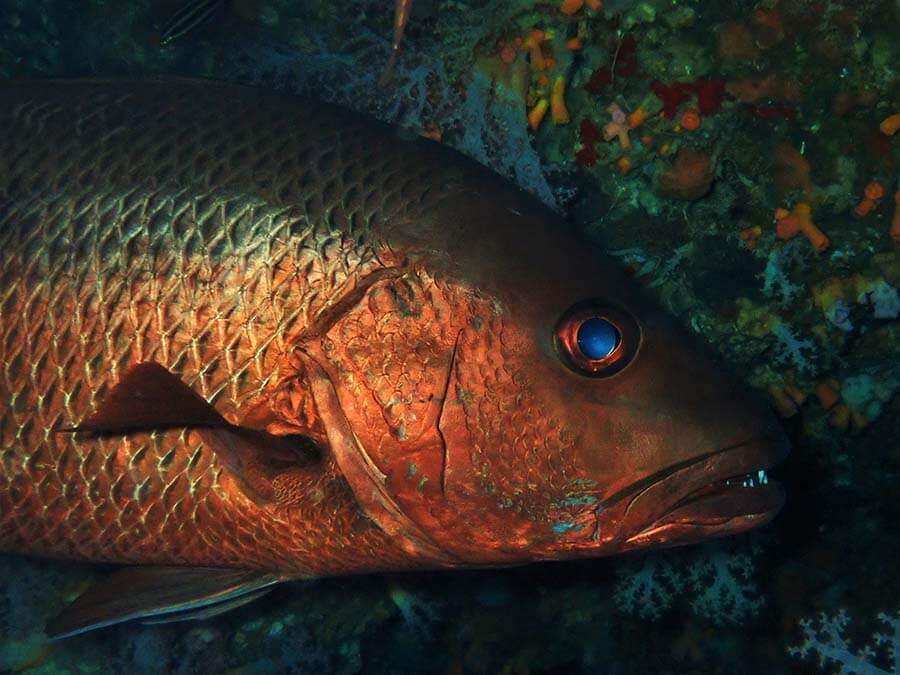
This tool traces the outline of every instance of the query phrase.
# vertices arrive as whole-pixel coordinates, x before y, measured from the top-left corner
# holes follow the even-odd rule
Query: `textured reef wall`
[[[793,439],[795,451],[780,471],[789,491],[788,504],[776,523],[748,537],[634,557],[494,572],[330,580],[281,588],[264,601],[195,626],[126,626],[52,645],[42,636],[42,622],[102,569],[4,558],[0,572],[0,669],[30,672],[480,672],[728,673],[830,672],[900,672],[900,596],[897,480],[900,467],[900,296],[900,73],[900,4],[891,0],[761,0],[757,2],[416,0],[400,56],[390,77],[380,82],[390,49],[391,13],[388,3],[246,0],[221,3],[210,19],[166,46],[158,44],[162,27],[180,2],[8,0],[0,6],[0,77],[174,73],[239,80],[334,100],[445,142],[517,181],[616,256],[684,323],[753,386],[767,393]]]

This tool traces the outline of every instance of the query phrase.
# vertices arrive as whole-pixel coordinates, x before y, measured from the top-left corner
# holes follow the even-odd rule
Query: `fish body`
[[[558,217],[506,181],[446,148],[339,108],[231,85],[178,79],[0,83],[0,505],[0,551],[136,565],[258,571],[248,593],[281,579],[391,570],[492,566],[616,553],[646,546],[679,544],[748,529],[772,518],[783,501],[777,484],[741,486],[728,479],[767,468],[783,457],[787,443],[769,411],[715,363],[615,265],[572,237]],[[221,588],[241,585],[230,572]],[[232,603],[230,590],[213,594]]]
[[[406,169],[401,154],[392,152],[396,167],[371,161],[370,131],[336,109],[276,105],[232,88],[181,83],[3,85],[3,146],[0,230],[0,273],[3,279],[0,408],[3,454],[0,549],[104,561],[264,567],[301,575],[359,566],[358,554],[398,565],[402,557],[388,537],[353,505],[352,492],[325,467],[306,488],[308,501],[274,511],[243,496],[194,435],[176,430],[100,439],[56,432],[96,409],[105,395],[133,364],[155,361],[177,372],[224,415],[237,422],[262,399],[289,409],[306,393],[293,385],[288,347],[361,283],[398,264],[375,248],[366,231],[379,219],[393,217],[403,204],[396,172]]]

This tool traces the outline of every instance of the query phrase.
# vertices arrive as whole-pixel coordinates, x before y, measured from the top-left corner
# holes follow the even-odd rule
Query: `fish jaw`
[[[536,558],[543,560],[574,559],[618,554],[634,550],[689,545],[715,538],[734,535],[760,527],[775,518],[785,502],[785,491],[780,483],[768,477],[766,471],[782,461],[789,451],[786,437],[780,433],[772,433],[737,445],[705,454],[637,481],[630,486],[602,500],[582,494],[577,500],[586,505],[577,515],[571,515],[562,523],[556,523],[555,536],[548,534],[543,543],[535,548]]]
[[[623,550],[653,546],[666,546],[693,543],[710,538],[741,533],[772,521],[785,502],[784,489],[777,481],[769,480],[765,472],[783,459],[788,453],[788,445],[783,434],[772,434],[703,456],[659,479],[627,499],[622,528]]]

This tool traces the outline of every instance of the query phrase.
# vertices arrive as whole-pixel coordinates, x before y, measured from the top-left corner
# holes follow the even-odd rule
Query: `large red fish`
[[[786,441],[768,409],[719,368],[611,262],[574,239],[557,216],[496,175],[436,143],[409,138],[365,117],[340,109],[231,85],[169,80],[0,83],[0,551],[130,564],[74,603],[49,629],[66,635],[130,618],[205,616],[251,599],[279,580],[375,571],[488,566],[603,555],[745,531],[772,518],[783,502],[781,489],[760,473],[785,455]]]

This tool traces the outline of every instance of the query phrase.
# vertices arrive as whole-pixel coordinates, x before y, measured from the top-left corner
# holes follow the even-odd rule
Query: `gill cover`
[[[323,367],[313,356],[307,354],[302,357],[316,406],[325,428],[330,452],[350,486],[359,505],[366,515],[397,542],[405,551],[415,558],[446,566],[453,566],[459,561],[454,555],[438,546],[430,536],[404,512],[395,500],[387,486],[387,477],[375,464],[354,432],[344,412],[334,385]]]

